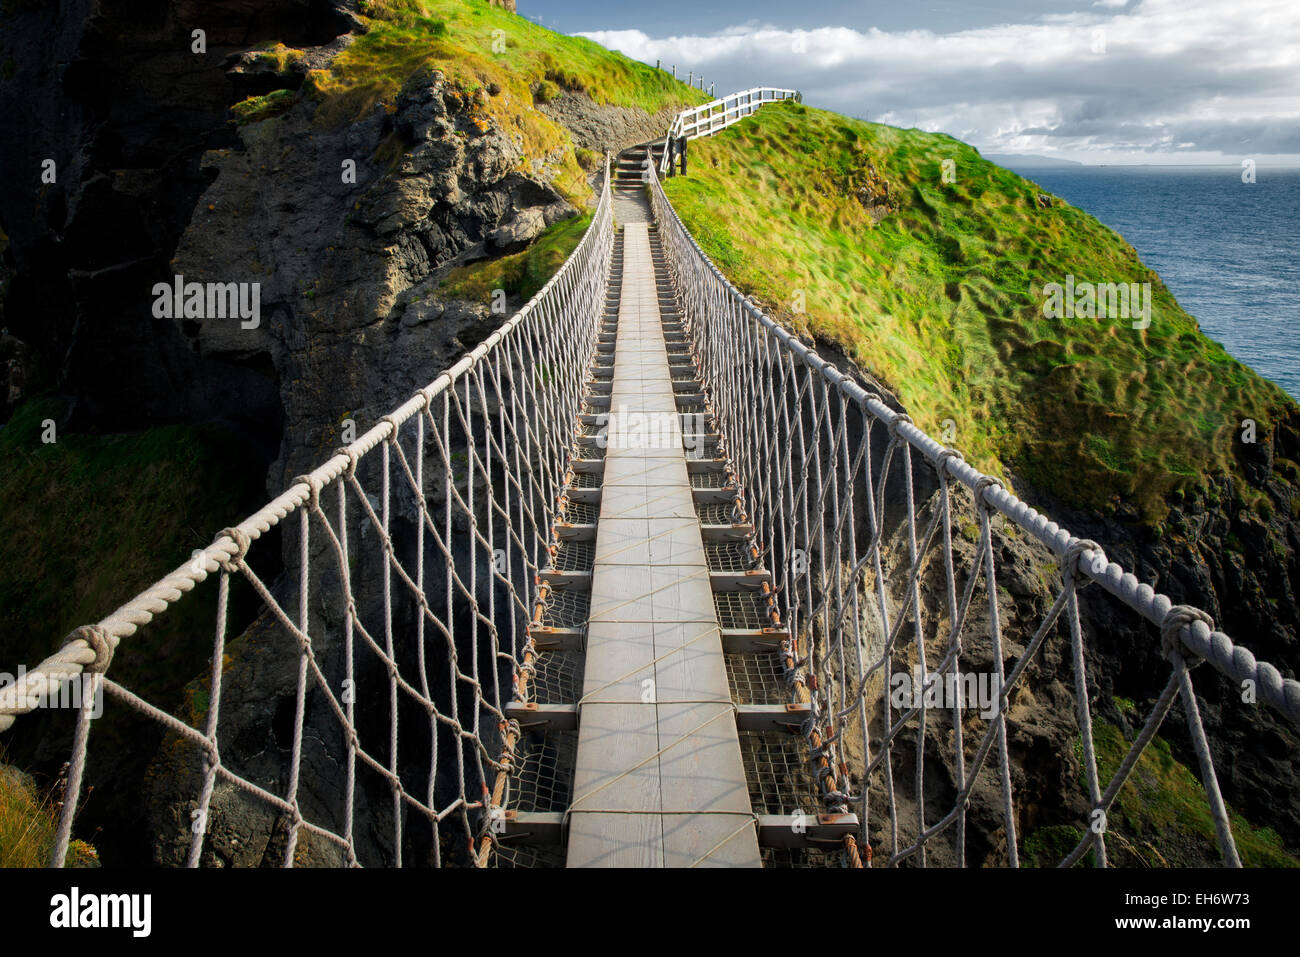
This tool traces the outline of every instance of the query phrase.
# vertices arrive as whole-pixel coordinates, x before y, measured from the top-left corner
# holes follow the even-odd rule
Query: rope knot
[[[1101,546],[1095,541],[1088,539],[1074,539],[1068,546],[1060,558],[1061,572],[1070,577],[1074,577],[1079,569],[1079,562],[1084,551],[1092,551],[1097,554],[1102,554]],[[1091,583],[1091,579],[1084,579],[1083,586]],[[1099,574],[1104,568],[1098,571],[1088,570],[1093,574]]]
[[[942,448],[933,461],[937,470],[942,475],[945,471],[945,464],[947,460],[952,459],[962,462],[965,462],[963,453],[954,448]]]
[[[304,474],[294,478],[291,483],[291,487],[295,486],[301,483],[309,486],[309,504],[313,510],[318,509],[319,505],[320,484],[318,480],[310,474]]]
[[[984,475],[979,478],[975,484],[974,494],[977,503],[985,504],[983,496],[985,491],[993,486],[1005,490],[1005,485],[1001,480],[992,476]]]
[[[236,526],[227,528],[218,533],[213,542],[220,541],[224,536],[229,538],[235,543],[235,550],[227,560],[221,562],[221,567],[228,573],[233,574],[238,572],[250,546],[250,540],[248,536],[243,530]]]
[[[350,446],[343,446],[335,451],[334,456],[342,455],[348,459],[348,464],[345,469],[343,475],[349,479],[354,478],[359,457],[358,453]]]
[[[1212,634],[1215,629],[1214,620],[1204,611],[1196,607],[1185,605],[1175,605],[1169,609],[1160,626],[1162,649],[1166,658],[1174,662],[1180,656],[1186,659],[1188,668],[1197,667],[1203,659],[1188,650],[1182,641],[1181,634],[1184,627],[1192,625],[1196,621],[1203,621]]]
[[[907,415],[903,413],[896,413],[894,417],[888,424],[888,429],[890,436],[896,440],[899,438],[898,433],[899,428],[905,423],[912,424],[913,420]]]
[[[381,423],[387,423],[391,425],[391,430],[385,441],[392,443],[397,443],[399,424],[393,415],[384,415],[377,420]]]
[[[82,667],[84,673],[104,674],[111,663],[114,652],[114,647],[108,635],[96,625],[87,625],[79,627],[69,634],[64,643],[65,647],[75,641],[82,640],[94,653],[96,658],[89,664]]]

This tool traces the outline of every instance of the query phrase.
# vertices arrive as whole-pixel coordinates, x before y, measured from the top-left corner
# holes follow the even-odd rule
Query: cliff
[[[8,129],[0,144],[0,173],[32,187],[0,195],[0,402],[0,446],[12,464],[0,482],[0,530],[13,546],[0,551],[0,655],[7,664],[39,662],[71,628],[102,616],[338,447],[353,424],[360,431],[494,330],[506,317],[492,311],[494,289],[505,289],[507,314],[521,304],[576,244],[604,154],[652,137],[700,93],[587,41],[553,34],[512,14],[514,4],[456,0],[226,0],[149,4],[88,0],[66,6],[14,1],[0,8],[0,104]],[[182,770],[164,771],[176,751],[147,723],[111,714],[97,724],[81,828],[105,827],[98,846],[107,861],[176,860],[144,835],[179,808]],[[194,683],[211,651],[211,596],[198,596],[134,638],[114,661],[114,675],[164,707],[201,718],[203,690]],[[232,726],[271,735],[285,675],[254,667],[259,635],[251,593],[236,588],[231,633],[250,632],[234,649],[230,682],[246,681],[246,714],[229,713]],[[183,282],[257,284],[259,319],[206,322],[159,314],[155,286]],[[66,754],[65,724],[37,715],[12,744],[11,759],[53,778]],[[236,818],[213,841],[234,863],[260,861],[254,825]],[[277,537],[261,550],[261,574],[273,583],[283,570]],[[39,440],[47,417],[58,424],[55,444]],[[44,160],[54,159],[54,182],[41,183]]]

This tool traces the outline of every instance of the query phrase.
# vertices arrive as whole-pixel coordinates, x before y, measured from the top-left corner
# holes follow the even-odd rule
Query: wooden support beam
[[[736,716],[738,730],[767,732],[776,731],[799,732],[803,723],[811,716],[811,705],[789,703],[782,705],[738,705]]]
[[[746,571],[711,571],[709,576],[712,588],[715,592],[722,591],[759,591],[765,583],[771,585],[771,574],[765,569],[760,568]]]
[[[536,648],[540,652],[575,651],[585,650],[585,629],[555,628],[536,625],[532,625],[529,632]]]
[[[816,814],[804,812],[790,815],[758,815],[758,843],[764,847],[788,849],[839,848],[845,836],[857,835],[860,824],[856,814]],[[523,812],[510,810],[502,812],[493,827],[499,841],[505,844],[519,846],[558,846],[564,841],[565,815],[561,812]]]
[[[505,714],[508,720],[517,720],[522,727],[544,727],[548,730],[560,731],[578,729],[578,707],[572,704],[540,704],[533,702],[510,702],[505,707]]]
[[[550,569],[545,569],[539,573],[539,578],[558,589],[568,588],[577,591],[590,591],[592,571],[569,571]]]
[[[759,830],[758,837],[760,846],[791,849],[816,848],[839,849],[845,836],[858,834],[859,822],[856,814],[818,814],[804,813],[796,815],[759,815]]]
[[[722,640],[724,654],[780,652],[781,644],[790,636],[786,629],[766,628],[768,629],[722,629]]]

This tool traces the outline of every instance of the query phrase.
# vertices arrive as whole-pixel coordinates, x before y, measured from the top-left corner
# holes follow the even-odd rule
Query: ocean
[[[1116,230],[1133,246],[1144,263],[1156,270],[1185,310],[1197,319],[1206,335],[1221,343],[1232,355],[1300,400],[1300,169],[1257,167],[1255,184],[1242,183],[1240,167],[1083,167],[1019,168],[1014,170]]]

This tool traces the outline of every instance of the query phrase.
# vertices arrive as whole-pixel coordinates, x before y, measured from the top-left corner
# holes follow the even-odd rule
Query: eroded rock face
[[[663,138],[678,111],[674,108],[666,108],[653,116],[635,108],[597,105],[585,92],[567,91],[554,99],[537,105],[537,109],[571,131],[575,145],[600,152],[606,150],[614,154],[635,145]]]
[[[276,391],[263,355],[247,354],[212,362],[193,354],[169,323],[151,318],[150,287],[166,266],[209,178],[200,161],[206,150],[234,143],[227,120],[233,92],[224,65],[227,58],[266,40],[279,39],[292,44],[327,44],[357,24],[346,0],[190,0],[143,4],[120,0],[76,0],[53,9],[46,4],[15,4],[7,8],[0,31],[0,60],[11,75],[0,86],[0,109],[12,134],[0,140],[0,169],[8,181],[33,185],[0,195],[0,228],[9,235],[13,278],[6,293],[6,326],[34,350],[44,375],[34,388],[59,388],[78,395],[76,428],[130,430],[158,424],[223,419],[236,423],[269,454],[278,443],[280,420]],[[206,53],[192,52],[193,30],[206,32]],[[42,182],[43,162],[53,160],[56,182]]]
[[[336,447],[341,417],[369,425],[439,374],[504,320],[488,313],[488,302],[450,305],[438,297],[437,282],[452,264],[521,247],[549,225],[578,211],[545,181],[519,172],[525,158],[518,144],[494,126],[480,131],[463,97],[434,72],[411,79],[399,94],[393,115],[380,108],[361,121],[330,131],[314,125],[314,103],[305,99],[279,119],[241,127],[239,148],[210,151],[201,164],[213,181],[199,199],[171,267],[187,281],[259,283],[262,321],[255,329],[232,319],[176,320],[176,328],[201,358],[232,358],[256,352],[271,356],[285,414],[281,459],[269,478],[268,493],[277,493],[290,477],[309,470]],[[355,183],[344,171],[355,166]]]

